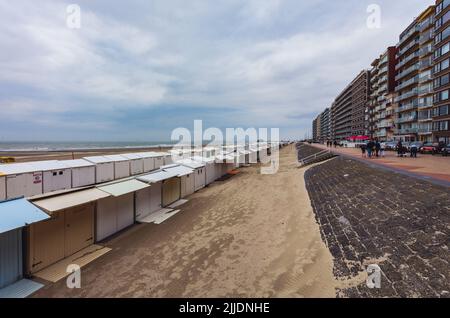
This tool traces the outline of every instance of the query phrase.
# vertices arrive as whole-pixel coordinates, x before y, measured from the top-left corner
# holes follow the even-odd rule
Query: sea
[[[17,142],[6,142],[0,141],[0,151],[4,152],[13,151],[69,151],[99,149],[119,149],[148,148],[169,147],[173,146],[174,142],[163,142],[165,141],[157,142],[27,142],[23,141]]]

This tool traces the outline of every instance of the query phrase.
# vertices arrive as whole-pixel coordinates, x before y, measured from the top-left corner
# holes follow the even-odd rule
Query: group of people
[[[332,148],[334,145],[334,148],[336,148],[338,144],[338,142],[336,140],[334,141],[327,140],[327,147]]]
[[[403,157],[407,155],[408,149],[403,145],[401,140],[399,140],[396,146],[397,154],[398,157]],[[409,152],[410,152],[410,157],[413,158],[417,158],[417,154],[419,150],[417,144],[413,144],[415,143],[411,144]]]
[[[363,158],[369,158],[369,159],[381,157],[385,157],[385,144],[380,143],[378,139],[372,140],[374,139],[370,139],[369,142],[360,146]]]

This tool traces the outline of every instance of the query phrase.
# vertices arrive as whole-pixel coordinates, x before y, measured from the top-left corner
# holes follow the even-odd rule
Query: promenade
[[[335,154],[348,156],[357,159],[362,159],[372,164],[378,165],[398,171],[406,173],[412,176],[414,175],[422,177],[422,179],[432,179],[440,181],[443,181],[442,184],[450,184],[450,157],[444,157],[440,155],[418,154],[418,158],[402,157],[404,158],[397,157],[397,153],[394,151],[386,151],[386,156],[383,158],[375,158],[371,159],[367,158],[362,158],[361,150],[358,148],[346,148],[340,147],[334,148],[329,148],[325,145],[319,144],[312,144],[311,146],[323,149],[331,149]]]

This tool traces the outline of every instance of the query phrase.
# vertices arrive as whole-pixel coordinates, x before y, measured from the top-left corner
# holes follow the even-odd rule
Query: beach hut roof
[[[194,170],[184,166],[178,165],[171,165],[170,167],[166,168],[164,168],[164,170],[170,173],[174,173],[175,174],[179,177],[186,175],[192,174],[194,171]]]
[[[98,189],[111,195],[115,197],[121,196],[130,193],[144,189],[149,187],[150,185],[146,183],[133,179],[131,180],[124,181],[122,182],[118,182],[111,184],[97,187]]]
[[[60,161],[62,164],[69,168],[74,168],[91,167],[96,165],[93,163],[83,159],[77,159],[73,160],[64,160]]]
[[[108,163],[112,162],[111,160],[103,156],[92,156],[88,157],[84,157],[83,159],[93,163],[96,164],[104,163]]]
[[[138,160],[143,158],[137,154],[133,153],[129,153],[127,154],[122,154],[121,156],[125,157],[126,159],[133,160]]]
[[[136,178],[140,181],[141,181],[149,183],[156,183],[160,181],[166,180],[178,176],[176,173],[163,170],[161,170]]]
[[[81,205],[111,196],[110,194],[100,190],[96,188],[91,188],[89,189],[81,190],[59,195],[51,196],[47,198],[33,200],[32,203],[50,213]]]
[[[54,170],[67,169],[69,168],[59,161],[55,160],[50,160],[52,161],[40,161],[30,162],[29,164],[36,169],[34,170],[36,171],[47,171]]]
[[[130,160],[122,155],[105,155],[104,157],[108,159],[112,162],[120,162],[126,161]]]
[[[205,167],[205,163],[197,161],[196,161],[189,159],[185,159],[177,161],[177,163],[193,169],[196,169],[200,168]]]
[[[0,234],[10,231],[47,219],[49,219],[49,215],[32,204],[25,199],[22,198],[13,200],[0,202]]]
[[[4,175],[8,175],[26,173],[35,172],[36,170],[37,169],[28,163],[14,163],[12,164],[6,164],[0,165],[0,173]]]

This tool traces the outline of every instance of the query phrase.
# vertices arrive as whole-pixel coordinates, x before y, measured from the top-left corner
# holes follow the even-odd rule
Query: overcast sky
[[[0,141],[23,140],[61,140],[168,141],[173,128],[180,127],[193,128],[193,119],[203,119],[205,127],[278,127],[283,138],[303,138],[306,132],[311,130],[311,120],[333,100],[361,69],[369,68],[371,61],[390,45],[397,44],[399,34],[422,11],[435,1],[417,0],[333,0],[207,0],[115,1],[107,0],[71,1],[19,1],[0,0]],[[66,7],[75,2],[81,7],[81,29],[71,29],[66,26]],[[381,6],[381,29],[369,29],[366,24],[368,4],[376,3]]]

